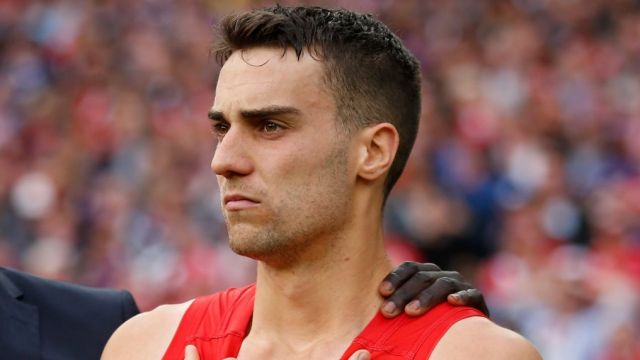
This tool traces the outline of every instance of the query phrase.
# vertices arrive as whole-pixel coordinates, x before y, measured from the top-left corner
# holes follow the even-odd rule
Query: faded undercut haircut
[[[385,180],[384,193],[385,199],[403,171],[416,138],[420,111],[420,68],[415,58],[402,44],[398,37],[391,32],[387,26],[370,15],[356,13],[341,9],[329,9],[307,6],[290,7],[276,6],[225,17],[220,26],[220,39],[214,48],[217,60],[222,65],[234,51],[264,46],[295,50],[298,59],[306,52],[324,63],[325,79],[336,103],[338,123],[349,132],[374,124],[386,122],[395,126],[400,136],[399,148]]]

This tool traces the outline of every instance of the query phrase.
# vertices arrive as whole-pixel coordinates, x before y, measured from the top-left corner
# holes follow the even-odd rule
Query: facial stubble
[[[263,203],[262,216],[251,219],[248,215],[244,222],[241,215],[230,215],[237,217],[232,220],[226,212],[225,217],[229,234],[230,248],[237,254],[282,267],[292,265],[304,258],[310,249],[322,248],[318,242],[334,242],[347,221],[349,208],[348,155],[346,142],[336,139],[335,147],[312,175],[301,172],[289,175],[288,179],[277,185],[287,190],[276,198],[267,197],[267,202]]]

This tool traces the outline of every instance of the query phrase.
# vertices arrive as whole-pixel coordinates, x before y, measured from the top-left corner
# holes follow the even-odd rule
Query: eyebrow
[[[257,119],[269,117],[273,116],[290,115],[300,115],[301,111],[294,107],[288,106],[273,105],[257,109],[244,110],[240,111],[241,117],[245,119]],[[225,121],[225,116],[221,111],[211,110],[208,113],[208,118],[215,121]]]

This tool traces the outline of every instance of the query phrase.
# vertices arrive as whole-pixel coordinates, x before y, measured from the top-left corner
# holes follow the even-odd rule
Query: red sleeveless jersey
[[[203,297],[196,298],[186,311],[174,336],[162,360],[183,360],[186,345],[191,344],[197,347],[201,360],[218,360],[237,356],[252,316],[255,291],[255,284],[243,288],[233,289]],[[435,307],[423,316],[412,317],[402,314],[392,319],[388,319],[378,313],[353,341],[340,360],[346,360],[358,349],[367,349],[375,360],[427,359],[441,338],[452,325],[458,321],[471,316],[485,316],[480,311],[467,307],[454,306],[444,303]]]

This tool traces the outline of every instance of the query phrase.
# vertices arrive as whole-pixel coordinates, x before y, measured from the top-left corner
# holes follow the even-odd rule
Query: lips
[[[228,194],[223,197],[223,201],[224,207],[227,211],[236,211],[248,209],[256,206],[260,203],[256,199],[240,194]]]

